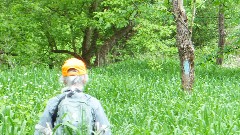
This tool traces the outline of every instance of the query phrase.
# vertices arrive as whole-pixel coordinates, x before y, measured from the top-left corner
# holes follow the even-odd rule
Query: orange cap
[[[83,61],[80,60],[75,58],[71,58],[67,60],[66,60],[62,67],[62,75],[65,76],[71,76],[82,75],[87,74],[87,71],[86,66]],[[69,69],[74,69],[78,72],[69,72],[68,73]]]

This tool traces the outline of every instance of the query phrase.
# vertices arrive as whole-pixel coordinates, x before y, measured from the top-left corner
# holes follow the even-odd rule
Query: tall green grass
[[[112,125],[112,132],[116,135],[150,135],[161,134],[166,135],[170,134],[183,135],[201,134],[211,135],[240,134],[240,82],[239,84],[240,69],[229,69],[223,68],[213,65],[199,65],[195,67],[196,71],[194,90],[191,95],[183,92],[180,88],[180,83],[179,62],[175,60],[130,60],[114,64],[100,68],[89,69],[90,81],[86,87],[85,92],[98,98],[101,102]],[[61,72],[60,68],[52,69],[40,68],[17,68],[9,70],[2,70],[0,74],[1,78],[0,86],[1,90],[0,95],[0,104],[1,108],[0,113],[0,134],[6,135],[10,134],[14,135],[33,134],[35,126],[49,98],[59,93],[61,89],[61,85],[58,81]]]

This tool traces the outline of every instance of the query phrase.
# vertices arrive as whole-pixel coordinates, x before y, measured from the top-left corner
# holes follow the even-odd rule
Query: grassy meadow
[[[180,88],[180,83],[179,62],[175,59],[168,60],[151,60],[147,59],[137,60],[130,60],[113,64],[99,68],[93,68],[89,70],[90,80],[85,89],[85,92],[98,98],[101,102],[112,125],[112,131],[114,135],[236,135],[240,134],[240,68],[225,68],[210,64],[195,65],[195,82],[193,94],[184,93]],[[0,101],[0,134],[5,135],[32,135],[34,131],[34,127],[44,109],[48,99],[59,93],[62,87],[59,82],[59,78],[61,74],[60,67],[53,69],[38,67],[26,68],[22,67],[0,71]]]

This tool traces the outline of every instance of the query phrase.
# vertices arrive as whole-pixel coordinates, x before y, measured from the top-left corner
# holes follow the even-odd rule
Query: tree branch
[[[110,40],[105,41],[104,45],[102,46],[110,46],[110,47],[117,42],[117,40],[121,38],[122,36],[126,35],[126,33],[130,31],[134,26],[130,21],[129,25],[128,25],[125,27],[117,31],[115,31],[115,33],[108,39]]]
[[[62,53],[69,54],[79,59],[83,60],[81,56],[74,52],[73,52],[66,50],[51,50],[51,52],[56,53]]]
[[[120,39],[122,39],[120,38],[126,35],[126,33],[127,33],[133,29],[134,25],[134,24],[131,23],[133,22],[129,22],[129,24],[125,27],[119,30],[116,30],[112,36],[107,40],[104,43],[101,47],[99,51],[98,57],[100,61],[99,60],[98,64],[96,64],[96,61],[95,63],[96,65],[100,65],[104,64],[105,62],[105,58],[107,54],[109,51],[109,49],[110,51],[115,43],[116,45],[116,42]]]

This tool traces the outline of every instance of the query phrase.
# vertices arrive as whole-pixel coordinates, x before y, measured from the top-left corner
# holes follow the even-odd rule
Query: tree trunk
[[[223,4],[220,4],[219,7],[219,15],[218,19],[219,23],[218,22],[219,36],[218,51],[217,55],[216,62],[218,65],[222,65],[223,61],[224,54],[222,53],[224,53],[225,39],[225,35],[224,20],[224,9]]]
[[[179,57],[180,59],[181,75],[182,89],[186,91],[191,92],[193,87],[194,79],[194,48],[191,39],[191,33],[188,28],[187,16],[186,15],[183,5],[183,0],[173,0],[173,10],[176,21],[177,27],[177,42]]]
[[[84,61],[86,64],[87,65],[91,64],[90,63],[90,59],[92,59],[87,57],[89,50],[91,47],[92,30],[90,27],[87,27],[85,30],[84,36],[82,44],[82,49],[81,47],[82,51],[81,49],[82,53],[82,56],[84,60]]]
[[[84,38],[83,39],[81,51],[82,51],[82,59],[83,57],[85,64],[86,62],[86,65],[90,66],[92,57],[94,56],[97,51],[97,42],[99,35],[99,33],[97,29],[89,26],[85,29],[84,36]],[[92,3],[90,8],[89,9],[89,18],[93,18],[94,16],[94,12],[96,12],[99,4],[102,1],[94,0]]]
[[[130,22],[127,26],[119,30],[115,31],[115,33],[107,40],[106,40],[99,50],[96,56],[97,56],[96,60],[95,61],[95,65],[99,65],[98,66],[106,64],[106,57],[108,53],[116,43],[116,42],[128,33],[133,29],[134,25]]]
[[[91,33],[85,34],[91,37],[89,37],[89,41],[88,42],[90,43],[84,44],[83,43],[82,52],[82,56],[87,66],[88,64],[90,67],[91,63],[91,60],[93,56],[94,56],[97,51],[97,42],[99,35],[99,33],[97,29],[95,27],[95,29],[88,31]]]

